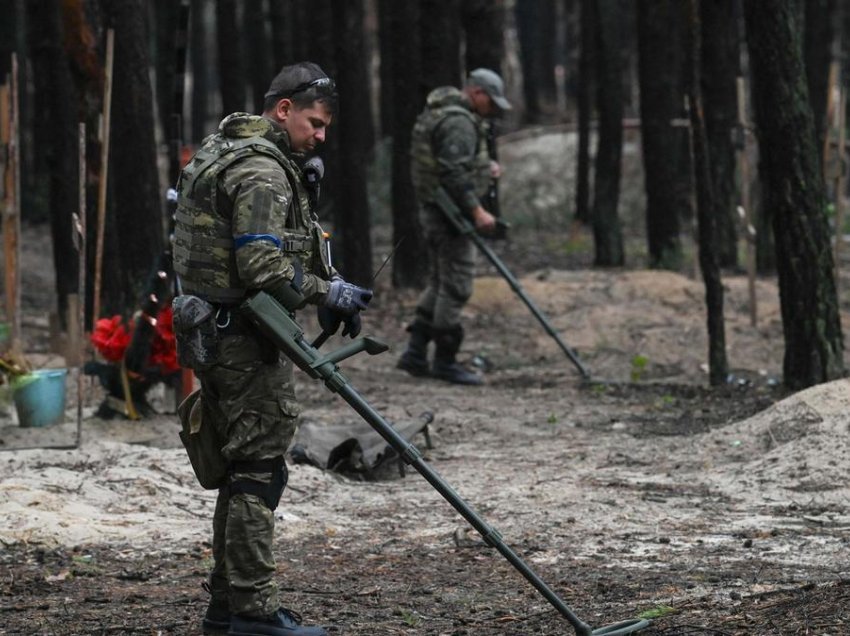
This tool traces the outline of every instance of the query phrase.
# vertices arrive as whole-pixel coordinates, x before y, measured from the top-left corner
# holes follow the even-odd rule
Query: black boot
[[[482,385],[482,377],[466,369],[455,360],[464,336],[461,324],[447,329],[433,329],[434,340],[436,344],[436,350],[432,373],[433,377],[455,384],[470,385]]]
[[[397,363],[397,368],[401,369],[416,377],[428,376],[430,374],[427,356],[427,347],[432,337],[430,325],[418,319],[406,328],[410,335],[407,348],[400,358]]]
[[[327,636],[326,630],[320,627],[301,627],[302,617],[295,612],[281,607],[274,615],[263,618],[256,618],[232,615],[228,636]]]
[[[211,596],[209,603],[202,622],[202,631],[205,636],[217,636],[227,634],[230,624],[231,615],[226,594],[220,593],[214,593],[212,587],[209,582],[204,582],[202,586]]]

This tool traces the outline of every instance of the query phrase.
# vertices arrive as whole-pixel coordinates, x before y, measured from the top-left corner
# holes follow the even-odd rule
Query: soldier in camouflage
[[[414,321],[408,328],[410,335],[409,343],[397,366],[415,376],[431,376],[453,383],[469,385],[482,384],[480,376],[467,370],[455,360],[465,334],[460,320],[462,309],[472,292],[476,252],[472,239],[457,233],[433,201],[433,193],[441,185],[481,233],[493,232],[496,218],[481,204],[492,179],[500,177],[500,167],[488,157],[486,142],[489,123],[486,119],[512,107],[504,95],[503,81],[495,72],[484,68],[471,71],[463,90],[448,86],[435,89],[427,97],[425,108],[418,117],[412,132],[412,174],[430,258],[431,268],[429,283],[418,302]],[[432,339],[436,344],[433,366],[428,364],[427,348]]]
[[[212,596],[203,621],[204,634],[225,633],[236,636],[325,636],[323,628],[303,626],[297,613],[280,606],[273,552],[274,513],[288,478],[284,455],[296,431],[299,408],[293,388],[292,364],[239,314],[238,305],[255,290],[264,290],[288,306],[295,288],[306,302],[318,305],[322,326],[335,331],[341,322],[352,338],[360,331],[359,313],[371,298],[371,291],[345,282],[327,261],[323,238],[299,164],[304,155],[323,142],[337,102],[334,84],[316,64],[304,63],[284,67],[271,83],[261,117],[237,112],[223,119],[216,133],[208,136],[181,174],[174,240],[174,264],[185,294],[197,297],[213,306],[215,351],[202,354],[193,368],[201,383],[200,398],[203,426],[212,425],[220,437],[227,470],[219,489],[213,523],[213,567],[208,586]]]

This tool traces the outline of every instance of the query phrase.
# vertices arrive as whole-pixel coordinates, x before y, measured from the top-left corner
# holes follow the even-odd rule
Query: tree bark
[[[417,102],[424,103],[424,99],[430,91],[437,87],[447,85],[460,86],[462,75],[460,65],[460,14],[457,0],[420,0],[420,21],[419,32],[421,44],[421,84]]]
[[[744,0],[744,9],[753,80],[753,94],[760,158],[759,171],[765,208],[770,210],[773,220],[785,348],[783,367],[784,381],[789,388],[798,389],[841,377],[843,373],[843,341],[837,301],[829,229],[825,212],[826,196],[818,158],[817,139],[803,60],[801,15],[797,0]]]
[[[705,287],[709,351],[709,379],[712,386],[725,385],[728,374],[728,364],[726,354],[723,309],[724,296],[722,282],[715,252],[716,239],[715,220],[715,207],[712,177],[710,169],[711,157],[709,151],[702,101],[700,80],[701,34],[698,0],[689,0],[686,10],[687,28],[687,89],[691,129],[691,142],[693,151],[694,185],[696,192],[698,231],[699,261]]]
[[[274,0],[269,3],[269,19],[271,27],[271,37],[273,60],[272,68],[274,76],[283,66],[298,62],[295,55],[294,34],[293,28],[296,23],[295,7],[293,0]]]
[[[113,114],[109,175],[113,185],[107,221],[103,271],[103,299],[101,305],[106,313],[121,313],[135,307],[140,298],[152,265],[163,248],[163,228],[153,121],[153,101],[149,75],[148,34],[144,0],[105,0],[104,6],[109,26],[115,29],[115,59],[113,89]]]
[[[248,66],[248,78],[251,90],[251,97],[249,101],[252,113],[258,114],[262,113],[265,93],[276,71],[272,66],[272,53],[270,36],[266,28],[268,20],[265,9],[265,4],[263,0],[243,0],[244,8],[243,18],[246,59]],[[326,22],[323,26],[327,29],[330,22]]]
[[[594,265],[602,267],[624,266],[625,261],[622,233],[617,211],[620,185],[622,145],[623,92],[622,88],[620,0],[599,0],[595,5],[597,75],[597,108],[599,115],[599,137],[596,157],[594,191],[595,195],[592,217],[595,251]]]
[[[418,39],[419,10],[418,2],[388,2],[381,6],[386,11],[385,24],[389,31],[393,74],[390,80],[393,105],[392,132],[393,143],[392,154],[392,186],[393,244],[403,243],[403,247],[395,252],[393,260],[393,284],[397,287],[423,287],[427,271],[427,255],[418,218],[417,204],[411,176],[410,159],[411,130],[422,104],[409,97],[419,93],[418,79],[420,64],[419,44]]]
[[[246,83],[243,68],[243,59],[239,23],[237,19],[237,0],[217,0],[216,11],[219,81],[222,103],[222,117],[234,112],[244,111],[246,107]]]
[[[71,212],[78,212],[72,202],[78,201],[78,171],[76,159],[78,152],[77,94],[71,76],[67,57],[62,45],[64,40],[60,0],[38,0],[30,3],[28,7],[39,19],[29,21],[33,28],[31,35],[31,53],[35,85],[35,103],[37,112],[52,113],[50,131],[40,146],[49,178],[49,211],[58,312],[62,326],[66,328],[67,297],[78,289],[78,258],[72,242],[71,225]]]
[[[392,34],[391,30],[392,6],[393,0],[377,0],[378,24],[378,53],[380,62],[379,73],[379,116],[378,120],[380,128],[379,133],[382,137],[388,137],[392,135],[392,123],[394,119],[394,111],[393,94],[394,78],[392,52]]]
[[[736,180],[736,149],[733,143],[733,133],[737,124],[737,92],[736,81],[738,73],[740,52],[738,37],[738,24],[739,14],[735,10],[736,0],[715,0],[700,3],[700,18],[702,25],[702,49],[701,86],[705,111],[705,123],[711,160],[710,167],[716,210],[714,214],[716,221],[716,251],[720,267],[736,267],[738,263],[737,247]]]
[[[209,115],[210,91],[210,80],[209,75],[211,66],[209,62],[206,38],[206,21],[205,12],[206,0],[192,0],[190,12],[191,28],[190,53],[192,77],[191,112],[191,130],[184,130],[184,134],[189,133],[188,138],[194,143],[198,143],[210,132],[207,120]]]
[[[337,226],[341,235],[341,271],[346,279],[367,287],[372,285],[372,254],[370,232],[370,213],[367,192],[366,159],[373,140],[373,136],[369,83],[364,35],[364,0],[333,0],[333,31],[336,44],[337,82],[341,110],[338,127],[340,176],[339,183],[339,200],[345,202],[345,209],[338,219]]]
[[[650,267],[678,271],[682,265],[681,218],[690,216],[681,209],[688,200],[680,194],[689,188],[690,180],[687,173],[690,168],[689,157],[683,155],[683,138],[688,134],[685,128],[673,127],[673,119],[683,117],[682,51],[681,14],[676,0],[639,0],[637,7],[637,36],[639,63],[641,130],[647,203],[646,224]]]
[[[593,96],[596,40],[595,13],[593,9],[593,0],[580,0],[580,47],[577,92],[577,110],[578,132],[576,174],[575,219],[583,224],[590,224],[592,220],[590,194],[590,139],[591,135],[590,126],[594,103]]]
[[[835,33],[834,28],[837,16],[837,0],[805,0],[804,27],[804,59],[807,82],[817,138],[817,147],[822,161],[825,136],[830,124],[827,111],[830,69],[832,58],[832,46]]]
[[[477,68],[487,68],[502,74],[502,61],[505,55],[505,43],[504,39],[505,21],[505,7],[504,0],[461,0],[462,24],[466,42],[465,63],[465,69],[467,73]]]

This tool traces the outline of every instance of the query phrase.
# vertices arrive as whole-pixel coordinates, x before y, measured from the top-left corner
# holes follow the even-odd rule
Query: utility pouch
[[[187,452],[194,472],[201,486],[206,489],[217,489],[225,485],[228,469],[228,463],[223,455],[221,450],[225,443],[212,421],[204,421],[200,390],[196,390],[187,397],[178,407],[178,415],[181,422],[180,438]]]
[[[173,301],[173,327],[175,335],[178,361],[181,366],[196,370],[205,368],[213,364],[218,360],[219,352],[218,342],[219,338],[215,318],[215,308],[208,302],[198,297],[190,295],[179,295]]]

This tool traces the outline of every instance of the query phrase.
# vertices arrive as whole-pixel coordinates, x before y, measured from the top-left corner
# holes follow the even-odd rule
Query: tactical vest
[[[413,128],[411,140],[411,155],[412,179],[419,202],[427,202],[432,200],[434,192],[440,183],[440,169],[433,150],[433,139],[435,131],[450,116],[462,116],[468,119],[476,128],[478,135],[476,151],[471,167],[473,183],[476,195],[482,197],[487,193],[490,182],[490,160],[485,142],[487,135],[487,122],[469,110],[463,103],[462,93],[454,87],[442,87],[431,92],[426,101],[426,107],[418,117]]]
[[[281,238],[281,250],[301,262],[305,271],[329,277],[329,268],[322,249],[322,232],[310,207],[308,194],[303,184],[300,171],[274,143],[262,137],[230,138],[219,132],[209,137],[181,173],[173,242],[174,269],[180,277],[184,293],[199,296],[211,302],[228,304],[242,301],[247,291],[238,277],[232,230],[232,204],[218,189],[218,177],[232,164],[251,155],[261,154],[271,157],[283,168],[293,192],[292,207],[286,221],[287,230]]]

